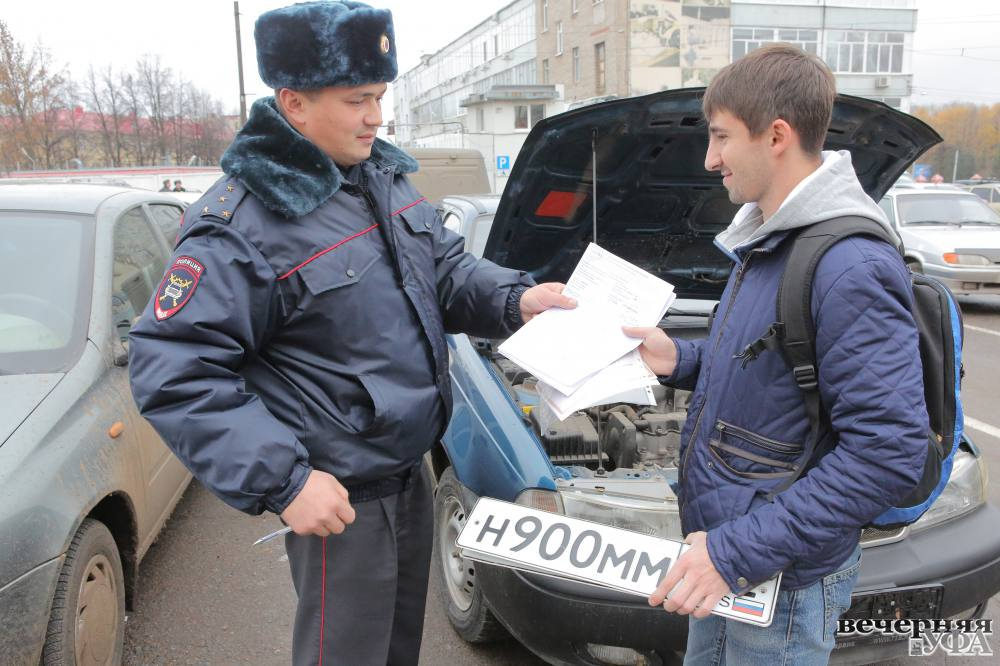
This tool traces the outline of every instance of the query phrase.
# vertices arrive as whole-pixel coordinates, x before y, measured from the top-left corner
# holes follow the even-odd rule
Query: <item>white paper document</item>
[[[675,298],[672,285],[591,243],[567,283],[563,293],[577,300],[578,306],[573,310],[551,309],[539,314],[498,347],[499,352],[533,374],[541,381],[565,395],[570,395],[579,388],[588,378],[639,346],[641,340],[628,337],[621,330],[621,326],[654,326],[658,324]]]
[[[638,350],[634,349],[622,357],[585,380],[583,384],[568,396],[560,392],[543,382],[538,383],[537,388],[539,395],[547,404],[559,420],[564,420],[577,411],[596,405],[611,403],[623,403],[652,406],[656,404],[651,386],[658,383],[656,376],[650,371],[642,360]]]
[[[641,596],[649,596],[676,561],[689,547],[681,542],[526,507],[489,498],[479,498],[456,541],[464,557],[483,562],[605,587]],[[781,574],[739,596],[727,595],[711,610],[714,614],[761,626],[768,626],[772,620]]]

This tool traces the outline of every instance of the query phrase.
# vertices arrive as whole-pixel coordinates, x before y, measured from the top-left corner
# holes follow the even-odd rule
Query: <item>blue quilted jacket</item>
[[[818,264],[812,295],[821,400],[829,421],[819,447],[826,455],[790,488],[768,499],[799,457],[810,429],[801,393],[780,354],[770,351],[743,368],[735,356],[765,331],[775,318],[776,295],[791,243],[785,242],[792,229],[841,215],[860,214],[885,222],[878,208],[860,189],[846,153],[829,153],[822,168],[802,185],[762,227],[757,207],[749,203],[717,243],[736,262],[707,339],[695,341],[677,340],[680,361],[668,384],[694,389],[682,438],[679,492],[683,532],[707,531],[711,560],[735,593],[784,571],[783,589],[806,587],[836,569],[858,544],[862,526],[904,497],[919,480],[926,454],[927,419],[915,323],[910,313],[912,296],[907,269],[893,247],[875,239],[852,237],[835,244]]]

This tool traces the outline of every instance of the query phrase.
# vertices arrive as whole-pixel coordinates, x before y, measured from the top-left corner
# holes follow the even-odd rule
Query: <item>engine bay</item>
[[[518,365],[498,354],[492,354],[491,363],[530,426],[538,436],[554,466],[570,469],[576,478],[594,475],[614,477],[634,476],[637,472],[658,473],[662,470],[676,470],[679,460],[680,436],[685,420],[690,392],[662,386],[653,387],[656,406],[638,406],[619,403],[596,406],[575,413],[565,420],[559,421],[542,407],[537,388],[537,379]]]

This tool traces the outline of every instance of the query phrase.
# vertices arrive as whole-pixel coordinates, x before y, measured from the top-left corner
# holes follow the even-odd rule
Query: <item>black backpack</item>
[[[924,390],[931,431],[928,435],[928,453],[921,481],[899,507],[892,507],[871,522],[870,526],[886,530],[915,522],[941,494],[950,476],[954,455],[962,438],[963,415],[960,397],[960,384],[963,373],[961,359],[963,332],[961,313],[953,295],[946,286],[924,275],[912,273],[913,314],[919,333],[919,349],[923,368]],[[822,424],[828,418],[822,409],[818,390],[815,345],[816,333],[810,306],[814,272],[823,254],[837,241],[852,235],[868,235],[885,241],[902,251],[895,238],[883,226],[872,220],[860,217],[843,217],[817,223],[805,228],[787,242],[793,242],[778,291],[776,320],[761,337],[746,347],[739,356],[745,365],[767,350],[781,351],[803,394],[810,425],[810,431],[801,460],[794,472],[772,495],[789,487],[813,464]]]

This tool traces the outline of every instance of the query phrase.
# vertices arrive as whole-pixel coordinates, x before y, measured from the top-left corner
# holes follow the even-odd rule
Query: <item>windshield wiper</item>
[[[939,225],[948,226],[956,226],[961,227],[963,222],[931,220],[918,220],[916,221],[907,221],[903,223],[903,226],[925,226],[930,225],[941,226]]]

